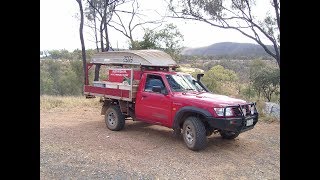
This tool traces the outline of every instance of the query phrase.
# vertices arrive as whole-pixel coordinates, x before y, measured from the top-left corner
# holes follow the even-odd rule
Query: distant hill
[[[216,43],[209,46],[196,48],[184,48],[181,53],[183,55],[190,55],[209,56],[218,57],[220,56],[240,58],[243,57],[271,57],[264,50],[260,45],[249,43],[244,43],[226,42],[222,42],[220,43]],[[266,46],[271,50],[273,49],[271,45]]]

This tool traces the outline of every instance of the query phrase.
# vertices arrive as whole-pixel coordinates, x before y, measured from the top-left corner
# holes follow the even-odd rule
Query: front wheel
[[[183,137],[184,141],[188,148],[195,151],[200,150],[205,148],[207,144],[206,130],[204,124],[196,117],[188,117],[185,121],[183,125]]]
[[[222,138],[227,139],[233,139],[237,137],[240,133],[239,132],[237,133],[238,132],[225,131],[221,131],[220,134],[222,137]]]
[[[125,118],[120,109],[119,106],[113,105],[107,109],[105,116],[105,121],[108,128],[109,129],[113,131],[118,131],[124,128],[125,122]]]

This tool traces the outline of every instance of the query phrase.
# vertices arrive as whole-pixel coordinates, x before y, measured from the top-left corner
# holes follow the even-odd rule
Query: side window
[[[155,86],[159,86],[161,87],[161,91],[162,93],[166,92],[166,89],[162,79],[161,76],[155,75],[147,75],[146,83],[145,86],[145,90],[143,91],[152,92],[152,87]]]

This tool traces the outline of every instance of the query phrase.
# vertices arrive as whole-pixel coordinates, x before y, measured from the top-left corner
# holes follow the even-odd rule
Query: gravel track
[[[116,132],[108,130],[104,122],[104,116],[100,116],[100,109],[91,107],[77,107],[77,108],[41,110],[40,115],[40,179],[47,179],[280,179],[280,126],[279,122],[267,123],[259,121],[254,129],[243,133],[233,140],[223,140],[219,134],[214,134],[209,137],[208,146],[205,150],[197,152],[187,149],[181,137],[173,137],[171,129],[142,122],[126,121],[125,128],[121,131]]]

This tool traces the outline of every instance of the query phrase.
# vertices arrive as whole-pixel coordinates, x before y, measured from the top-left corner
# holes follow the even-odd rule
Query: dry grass
[[[268,114],[264,113],[263,109],[265,108],[265,102],[261,100],[255,100],[256,104],[257,102],[256,106],[259,113],[259,121],[262,121],[268,123],[278,122],[281,121],[277,118]]]
[[[264,115],[259,117],[259,121],[262,121],[267,123],[280,122],[278,121],[280,120],[275,117],[267,115]]]
[[[99,98],[86,99],[84,96],[56,96],[42,95],[44,96],[40,96],[40,110],[53,110],[57,109],[62,110],[62,109],[67,110],[71,108],[78,107],[91,107],[95,108],[96,107],[100,108],[101,106],[100,101],[99,103]],[[263,109],[265,105],[264,102],[260,101],[256,101],[257,103],[257,107],[259,114],[259,121],[263,121],[267,123],[269,123],[278,122],[279,120],[275,117],[265,114],[262,109]]]
[[[179,70],[182,72],[191,74],[195,72],[199,72],[203,73],[205,71],[203,70],[198,68],[194,68],[187,65],[180,65]]]
[[[83,96],[56,96],[42,95],[44,96],[40,96],[40,110],[49,110],[57,108],[61,108],[80,107],[88,107],[86,106],[93,107],[100,107],[101,105],[99,102],[99,98],[87,99]]]

